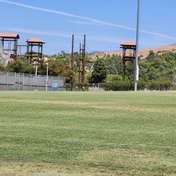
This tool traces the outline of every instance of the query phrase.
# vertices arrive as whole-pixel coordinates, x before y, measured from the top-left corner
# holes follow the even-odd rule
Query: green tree
[[[117,55],[115,55],[113,54],[112,56],[108,55],[105,57],[105,62],[107,66],[108,74],[121,74],[122,60],[121,56]]]
[[[155,57],[156,55],[153,50],[150,50],[148,56],[147,55],[146,59],[151,59]]]
[[[61,51],[61,53],[55,54],[52,56],[52,58],[57,60],[66,61],[69,65],[71,60],[71,55],[70,54],[65,52],[66,51]]]
[[[172,82],[176,74],[176,53],[169,52],[161,55],[155,55],[152,53],[150,58],[146,57],[148,58],[145,60],[140,60],[139,63],[140,75],[140,79],[144,80],[145,81],[163,79],[168,78]]]
[[[105,63],[103,59],[99,59],[99,57],[95,62],[93,66],[93,70],[91,78],[91,82],[97,83],[101,83],[102,82],[106,79],[107,73],[107,68]]]
[[[5,69],[6,69],[4,65],[0,63],[0,71],[5,71]]]
[[[121,81],[122,79],[123,78],[119,75],[115,74],[107,74],[106,80],[107,84],[108,82],[112,82]]]
[[[17,58],[15,61],[11,62],[9,62],[6,68],[7,71],[9,72],[24,73],[28,73],[33,74],[35,73],[35,69],[30,63],[26,62],[25,62],[21,59]]]
[[[61,76],[66,77],[66,82],[69,83],[74,83],[75,79],[75,75],[73,71],[71,69],[68,63],[67,62],[67,61],[56,60],[52,60],[48,62],[49,64],[48,70],[48,74],[54,76]],[[46,72],[46,65],[45,67],[45,74]]]

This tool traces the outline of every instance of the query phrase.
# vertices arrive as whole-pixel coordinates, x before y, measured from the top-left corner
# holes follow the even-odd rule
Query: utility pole
[[[139,41],[139,24],[140,10],[140,0],[138,0],[137,14],[137,18],[136,33],[136,51],[135,66],[135,78],[134,87],[134,91],[137,91],[137,85],[139,78],[139,74],[138,59],[138,49],[139,45],[138,47],[139,43],[138,45]]]

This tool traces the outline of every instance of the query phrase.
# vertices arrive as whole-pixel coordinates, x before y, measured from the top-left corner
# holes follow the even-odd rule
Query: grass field
[[[18,91],[10,92],[0,91],[0,175],[5,176],[31,176],[35,175],[40,176],[98,176],[137,175],[141,176],[176,175],[176,92],[106,92],[102,91],[80,92],[22,92]]]

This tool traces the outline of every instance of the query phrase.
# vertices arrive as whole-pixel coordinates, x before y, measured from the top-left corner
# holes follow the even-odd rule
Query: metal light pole
[[[47,92],[48,84],[48,63],[46,63],[46,69],[47,67],[46,72],[46,90]]]
[[[137,16],[137,20],[136,33],[136,52],[135,56],[136,54],[135,63],[135,79],[134,86],[134,90],[137,91],[137,85],[139,78],[139,74],[138,59],[138,44],[139,40],[138,42],[139,38],[139,24],[140,10],[140,0],[138,0]]]

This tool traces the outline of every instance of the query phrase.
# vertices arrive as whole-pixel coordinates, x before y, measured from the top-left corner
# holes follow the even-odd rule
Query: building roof
[[[42,44],[46,43],[38,38],[32,38],[30,39],[29,39],[25,42],[30,43],[44,43]]]
[[[0,33],[0,37],[3,38],[15,38],[19,39],[19,37],[20,39],[19,34],[13,33]]]
[[[125,42],[119,45],[124,46],[136,46],[136,44],[131,41],[126,41],[128,42]]]

